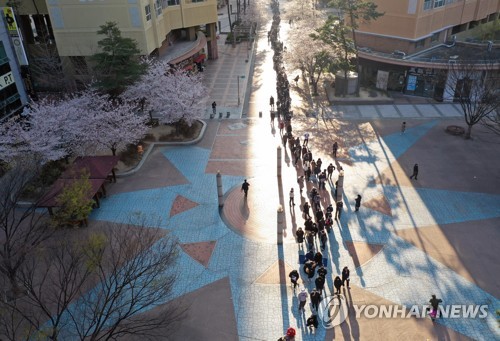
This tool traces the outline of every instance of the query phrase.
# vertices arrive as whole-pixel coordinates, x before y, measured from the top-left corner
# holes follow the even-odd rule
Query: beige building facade
[[[34,74],[37,74],[36,65],[38,60],[60,57],[62,72],[66,77],[66,82],[69,75],[77,81],[85,77],[88,57],[98,52],[98,41],[104,37],[97,35],[98,28],[106,22],[116,22],[123,36],[134,39],[137,43],[142,55],[164,56],[179,43],[192,42],[193,47],[175,58],[177,62],[192,58],[191,62],[201,62],[206,58],[214,59],[218,58],[216,35],[217,11],[217,0],[36,0],[32,1],[19,1],[14,9],[22,30],[29,57],[33,60]],[[7,0],[0,0],[0,5],[5,6]]]
[[[481,24],[497,19],[500,11],[500,0],[375,0],[379,11],[385,14],[376,20],[369,23],[360,23],[360,27],[356,32],[356,39],[359,47],[365,47],[382,52],[391,53],[396,50],[401,51],[408,55],[451,40],[453,35],[467,30]]]
[[[372,87],[384,90],[401,92],[406,94],[434,98],[438,100],[453,101],[457,84],[450,83],[448,71],[452,65],[472,64],[482,78],[498,77],[500,66],[500,32],[496,33],[496,37],[485,40],[474,38],[472,29],[485,24],[490,25],[499,18],[500,0],[371,0],[378,5],[378,11],[383,12],[383,16],[369,23],[360,23],[355,35],[360,65],[360,81],[363,86]]]

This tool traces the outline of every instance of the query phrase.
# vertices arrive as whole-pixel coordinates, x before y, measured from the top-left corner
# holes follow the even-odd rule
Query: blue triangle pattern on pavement
[[[427,210],[431,213],[437,224],[445,224],[469,221],[493,218],[500,217],[500,195],[469,192],[462,192],[424,188],[415,188],[424,203]]]
[[[390,150],[395,158],[399,157],[403,154],[414,144],[427,133],[431,129],[436,125],[438,121],[431,121],[414,127],[408,128],[408,124],[404,135],[399,132],[388,135],[383,137],[383,140]]]
[[[211,150],[191,146],[181,147],[176,146],[175,148],[166,148],[162,151],[166,158],[187,178],[191,180],[201,174],[204,174]]]

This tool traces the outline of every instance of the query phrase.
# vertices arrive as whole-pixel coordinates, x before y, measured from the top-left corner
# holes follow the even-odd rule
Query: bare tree
[[[498,135],[500,135],[500,110],[494,110],[496,111],[490,113],[490,115],[486,116],[483,120],[482,122],[484,125],[486,127],[492,132]]]
[[[102,259],[95,258],[95,272],[99,282],[97,286],[89,293],[83,296],[71,311],[71,318],[80,339],[99,340],[107,340],[128,335],[157,335],[169,329],[180,316],[180,310],[176,307],[166,305],[157,317],[139,315],[148,309],[169,301],[172,297],[172,292],[176,277],[176,272],[174,268],[178,253],[177,241],[167,234],[162,236],[164,230],[149,229],[143,223],[140,229],[121,225],[104,231],[106,242]]]
[[[30,294],[19,298],[14,302],[3,302],[3,309],[15,312],[23,318],[23,326],[32,332],[29,336],[38,335],[50,340],[109,340],[127,336],[157,337],[166,333],[183,314],[183,310],[176,304],[169,302],[173,297],[173,288],[176,278],[175,266],[178,250],[177,242],[165,230],[146,227],[152,225],[147,223],[142,218],[137,226],[122,224],[104,223],[96,228],[97,231],[67,231],[54,237],[67,242],[52,243],[53,247],[44,250],[24,264],[23,269],[19,274]],[[154,315],[142,313],[160,306]]]
[[[445,89],[448,99],[452,99],[460,104],[462,109],[467,127],[465,138],[470,139],[473,126],[490,116],[500,107],[500,99],[499,95],[500,83],[500,79],[498,69],[490,62],[483,63],[465,62],[459,62],[455,64],[450,64]]]
[[[31,253],[40,246],[43,242],[49,238],[52,233],[49,221],[46,215],[36,212],[36,204],[31,204],[24,208],[18,208],[17,206],[21,199],[23,192],[27,187],[32,179],[38,174],[37,170],[37,163],[32,160],[18,160],[0,180],[0,274],[6,277],[9,284],[8,288],[4,294],[10,298],[14,298],[22,292],[23,290],[19,283],[18,271]]]

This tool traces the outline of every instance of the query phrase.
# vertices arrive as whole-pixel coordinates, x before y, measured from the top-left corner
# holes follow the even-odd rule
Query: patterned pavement
[[[289,269],[300,268],[298,256],[305,252],[293,241],[293,232],[304,223],[297,203],[305,201],[305,193],[300,197],[296,180],[297,172],[286,153],[283,159],[283,175],[280,182],[276,176],[276,155],[280,137],[269,124],[267,118],[210,122],[207,135],[199,145],[182,147],[159,147],[136,174],[119,180],[99,209],[92,214],[92,219],[125,222],[130,215],[141,214],[151,218],[152,226],[160,225],[178,238],[181,245],[179,268],[191,271],[179,271],[180,279],[175,289],[175,297],[180,297],[228,278],[239,340],[276,340],[289,325],[298,328],[297,340],[324,340],[328,332],[322,327],[312,334],[305,326],[305,319],[312,311],[308,307],[306,316],[298,312],[297,297],[287,284]],[[425,304],[433,292],[447,304],[460,303],[488,304],[492,311],[498,307],[497,292],[489,293],[410,242],[398,235],[398,231],[415,230],[429,226],[468,222],[473,226],[483,221],[500,217],[500,185],[498,177],[491,174],[488,193],[454,189],[452,183],[442,187],[435,181],[426,186],[426,173],[438,168],[446,175],[454,165],[438,164],[424,165],[417,181],[407,179],[413,162],[404,158],[410,154],[414,158],[429,152],[418,147],[435,132],[443,130],[443,121],[420,121],[410,125],[403,136],[398,131],[399,122],[386,121],[382,124],[371,122],[350,123],[344,126],[345,137],[337,134],[342,149],[340,163],[345,169],[344,214],[330,236],[324,255],[328,263],[327,291],[331,293],[333,277],[345,266],[349,266],[353,285],[382,299],[405,306]],[[438,323],[471,339],[488,340],[499,337],[496,319],[491,313],[487,319],[441,319]],[[310,142],[315,158],[321,157],[327,164],[332,161],[321,131],[329,130],[329,124],[340,126],[342,121],[325,120],[316,127],[314,119],[297,119],[294,126],[301,132],[310,131],[312,136]],[[218,209],[215,174],[218,169],[222,175],[226,203],[222,211]],[[286,217],[284,235],[277,235],[277,206],[283,205]],[[360,213],[353,213],[353,200],[359,192],[364,197]],[[296,188],[296,209],[288,207],[288,193],[290,187]],[[244,199],[240,189],[243,178],[251,183],[248,199]],[[440,149],[434,153],[446,153],[448,135],[441,133]],[[484,259],[484,265],[499,273],[499,268],[494,259]],[[492,147],[488,145],[470,157],[484,157]],[[157,173],[156,188],[147,185],[153,171]],[[325,206],[331,198],[331,188],[322,193]],[[172,172],[182,175],[182,181],[176,182],[169,178]],[[433,339],[437,336],[431,327],[426,337]],[[147,167],[150,162],[162,166],[153,170]],[[131,191],[120,191],[119,186],[131,187]],[[460,171],[474,174],[475,168]],[[499,233],[497,228],[493,236],[498,242]],[[362,336],[365,331],[362,324],[358,328]],[[492,246],[490,241],[484,240],[485,247]],[[305,287],[312,289],[313,283],[306,283]],[[232,309],[226,306],[217,309]]]

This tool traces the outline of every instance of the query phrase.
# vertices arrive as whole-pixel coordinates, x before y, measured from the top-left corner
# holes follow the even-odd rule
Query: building
[[[500,36],[483,41],[467,37],[467,33],[479,26],[499,20],[500,0],[374,0],[383,16],[369,23],[360,23],[355,37],[359,52],[359,59],[361,67],[361,80],[363,85],[376,87],[385,90],[400,91],[407,94],[449,100],[453,99],[450,91],[446,91],[446,72],[451,64],[476,63],[478,70],[498,70],[500,62]]]
[[[216,59],[218,55],[216,39],[217,0],[77,0],[34,0],[32,1],[18,1],[14,8],[24,39],[36,88],[44,90],[67,88],[86,82],[88,77],[88,58],[97,52],[97,43],[102,37],[97,34],[98,28],[106,22],[116,22],[123,36],[134,39],[137,43],[142,55],[161,56],[171,53],[179,42],[183,44],[182,52],[175,57],[177,63],[184,63],[186,67],[205,58]],[[0,5],[6,6],[7,0],[0,0]]]
[[[21,110],[27,102],[27,97],[25,89],[24,82],[22,75],[21,66],[26,61],[22,59],[24,52],[20,44],[16,23],[11,15],[11,12],[6,12],[1,16],[0,31],[0,122],[13,114]]]

